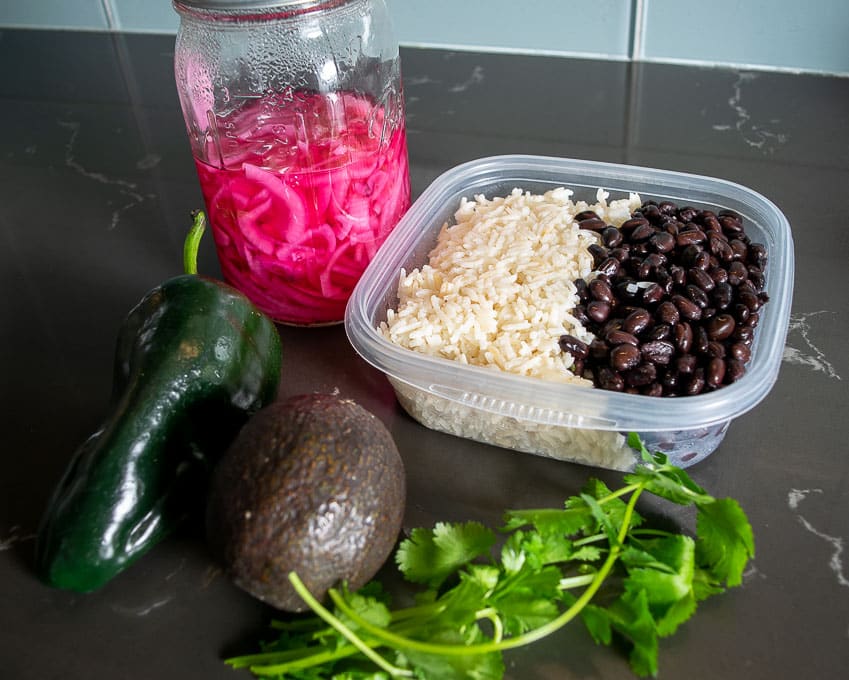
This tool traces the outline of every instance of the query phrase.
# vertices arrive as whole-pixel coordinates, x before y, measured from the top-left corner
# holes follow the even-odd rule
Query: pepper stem
[[[183,256],[183,263],[185,274],[197,274],[197,259],[199,244],[204,232],[206,223],[205,214],[200,210],[195,210],[191,212],[193,222],[184,243]]]

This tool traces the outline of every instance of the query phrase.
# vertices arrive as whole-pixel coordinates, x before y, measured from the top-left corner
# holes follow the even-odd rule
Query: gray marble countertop
[[[221,577],[196,530],[182,530],[100,591],[84,596],[48,589],[33,574],[34,533],[49,494],[75,448],[98,424],[109,396],[114,338],[124,315],[148,288],[179,272],[181,246],[190,210],[203,205],[172,81],[173,36],[4,30],[0,32],[0,127],[0,278],[3,442],[0,481],[0,676],[11,680],[220,679],[247,677],[222,665],[224,655],[253,647],[271,613]],[[417,195],[443,171],[465,160],[502,153],[528,153],[608,161],[691,172],[739,182],[776,202],[791,224],[796,250],[795,294],[783,362],[777,384],[758,407],[734,421],[720,449],[689,472],[715,495],[737,497],[752,521],[758,550],[741,587],[705,603],[696,617],[660,647],[660,678],[842,678],[849,672],[849,456],[846,451],[849,362],[840,348],[849,334],[846,276],[849,244],[844,198],[849,187],[849,79],[686,67],[408,49],[403,52],[413,192]],[[503,450],[426,430],[402,412],[386,379],[357,357],[340,326],[317,329],[280,328],[286,354],[282,394],[336,390],[359,401],[388,424],[409,472],[406,527],[432,525],[435,521],[476,519],[496,527],[505,508],[558,504],[596,471],[585,467]],[[538,644],[507,654],[507,678],[633,678],[623,655],[594,645],[578,625]],[[220,272],[210,239],[202,245],[200,269],[214,276]]]

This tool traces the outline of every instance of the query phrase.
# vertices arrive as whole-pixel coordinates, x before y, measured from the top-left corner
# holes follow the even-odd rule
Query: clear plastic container
[[[794,266],[793,244],[789,224],[777,207],[762,195],[729,181],[669,171],[570,159],[515,155],[485,158],[460,165],[437,178],[416,201],[371,262],[348,303],[345,321],[347,335],[361,357],[387,375],[403,408],[427,427],[467,438],[538,455],[617,470],[631,469],[637,458],[624,441],[628,432],[638,432],[651,450],[663,450],[677,466],[688,467],[702,460],[719,446],[731,422],[757,405],[775,384],[782,359],[791,306]],[[388,309],[396,307],[399,273],[425,264],[444,222],[451,222],[462,197],[508,195],[515,187],[538,194],[562,186],[574,190],[574,200],[594,201],[598,187],[610,192],[610,201],[636,191],[643,200],[663,200],[710,210],[733,209],[743,216],[747,235],[767,248],[766,291],[771,301],[763,308],[746,374],[735,383],[696,396],[654,397],[614,392],[578,385],[560,384],[424,355],[388,342],[377,330]]]
[[[175,76],[190,143],[224,278],[276,321],[299,325],[341,323],[350,293],[371,258],[411,204],[399,52],[384,0],[173,0],[181,19],[175,50]]]

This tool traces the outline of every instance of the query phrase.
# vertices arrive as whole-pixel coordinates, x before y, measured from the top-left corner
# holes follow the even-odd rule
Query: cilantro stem
[[[589,585],[596,576],[593,574],[585,574],[583,575],[573,576],[560,579],[559,584],[559,588],[562,590],[567,590],[573,588]]]
[[[476,619],[480,620],[484,619],[489,620],[492,624],[494,629],[493,640],[497,642],[501,641],[503,637],[503,625],[496,609],[491,607],[484,608],[476,613]]]
[[[591,600],[602,585],[618,559],[629,531],[637,500],[644,489],[645,484],[635,484],[631,486],[633,492],[627,504],[616,540],[605,561],[593,577],[587,588],[572,605],[557,617],[542,625],[523,634],[495,641],[465,645],[456,645],[424,642],[399,635],[374,625],[364,619],[347,604],[342,596],[334,588],[327,592],[339,610],[376,638],[397,649],[410,649],[438,655],[469,655],[496,652],[527,645],[548,636],[572,621]]]
[[[295,572],[291,572],[288,577],[290,582],[297,593],[314,612],[344,637],[370,660],[393,677],[413,677],[413,672],[399,668],[391,664],[378,654],[353,631],[346,625],[318,602],[308,590]],[[355,621],[361,617],[357,616]]]

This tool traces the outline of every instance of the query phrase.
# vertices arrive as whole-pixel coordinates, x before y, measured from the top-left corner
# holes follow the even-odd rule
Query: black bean
[[[736,323],[734,317],[729,314],[720,314],[707,321],[706,326],[708,337],[712,340],[723,341],[730,337],[736,328]]]
[[[733,260],[733,252],[730,246],[727,242],[716,236],[712,236],[708,242],[708,248],[709,252],[717,257],[721,262],[729,262]]]
[[[706,271],[713,265],[713,260],[710,254],[706,251],[702,250],[695,256],[693,266],[699,269]]]
[[[701,246],[696,244],[691,244],[686,246],[680,251],[679,258],[681,264],[686,267],[690,268],[694,266],[696,258],[702,250]]]
[[[684,222],[689,222],[693,220],[697,213],[697,211],[694,207],[688,206],[684,206],[679,209],[677,214],[679,219]]]
[[[640,349],[640,352],[645,361],[655,364],[660,364],[664,365],[669,363],[675,352],[675,347],[671,342],[663,340],[655,340],[644,343]]]
[[[597,265],[596,270],[599,274],[605,275],[611,277],[616,274],[620,267],[619,261],[614,257],[609,256]]]
[[[636,228],[640,226],[649,224],[648,220],[643,217],[632,217],[631,219],[627,220],[620,225],[620,229],[624,234],[629,234]]]
[[[585,210],[576,214],[574,218],[576,221],[580,222],[587,219],[598,218],[598,214],[592,210]]]
[[[589,295],[588,284],[584,279],[580,278],[575,281],[576,292],[579,298],[582,302],[587,302],[589,299]]]
[[[597,371],[596,378],[600,387],[603,389],[614,391],[623,391],[625,387],[624,380],[621,375],[611,368],[606,366],[600,366]]]
[[[673,302],[667,300],[661,303],[658,307],[655,315],[657,320],[662,323],[673,325],[679,322],[680,316],[678,309]]]
[[[693,229],[687,229],[679,232],[676,238],[676,244],[680,247],[687,247],[685,246],[704,243],[706,237],[705,236],[704,232],[697,228]]]
[[[590,297],[593,300],[601,301],[609,303],[613,303],[616,299],[609,282],[602,278],[594,278],[588,285],[588,289]]]
[[[702,214],[701,225],[707,230],[721,231],[721,226],[715,214],[711,211],[705,210]]]
[[[739,215],[732,216],[728,214],[723,214],[724,210],[718,217],[718,221],[724,233],[731,235],[732,234],[740,234],[743,230],[742,220]]]
[[[757,265],[762,269],[766,267],[767,260],[766,249],[764,245],[759,243],[750,243],[749,248],[748,259],[749,263]]]
[[[646,223],[637,226],[630,232],[630,238],[631,242],[635,242],[646,241],[657,232],[656,228],[650,224]]]
[[[666,293],[663,287],[659,283],[652,282],[651,284],[642,288],[642,295],[641,297],[643,304],[649,305],[653,305],[661,301],[665,297]]]
[[[709,299],[705,291],[696,285],[692,284],[687,284],[685,287],[686,296],[702,310],[709,306]]]
[[[649,240],[650,246],[660,253],[668,253],[674,249],[676,242],[676,238],[669,231],[662,231],[651,236]]]
[[[631,279],[624,279],[617,282],[614,287],[615,294],[618,300],[624,302],[632,302],[638,300],[641,296],[641,288],[635,280]]]
[[[726,361],[726,366],[725,379],[726,383],[732,383],[742,378],[746,371],[743,361],[735,358]]]
[[[606,321],[610,313],[611,305],[605,301],[593,300],[586,305],[586,315],[593,321],[600,323]]]
[[[613,369],[619,372],[626,371],[635,367],[640,363],[641,357],[641,350],[634,345],[627,343],[623,343],[612,348],[610,352],[610,364]]]
[[[623,375],[627,385],[634,387],[644,387],[653,383],[657,380],[657,371],[655,366],[650,363],[641,363]]]
[[[672,325],[665,323],[658,323],[645,333],[645,338],[647,341],[652,340],[669,340],[672,336]]]
[[[674,284],[680,286],[685,285],[686,276],[686,272],[685,268],[678,265],[671,265],[669,268],[669,273],[671,277]]]
[[[663,372],[660,378],[660,382],[664,389],[664,393],[670,395],[675,394],[681,381],[681,374],[675,371],[668,371]]]
[[[591,324],[591,320],[588,315],[586,311],[586,305],[582,304],[578,304],[572,311],[572,315],[576,320],[577,322],[586,327],[587,327]]]
[[[732,343],[729,348],[729,353],[731,357],[744,363],[748,362],[751,356],[751,350],[747,345],[738,342],[736,343]]]
[[[728,283],[728,270],[722,267],[718,266],[713,266],[709,268],[708,273],[714,281],[716,283]]]
[[[738,300],[748,308],[750,312],[755,312],[759,310],[761,306],[761,302],[757,294],[748,290],[739,290],[737,296]]]
[[[684,354],[679,354],[675,360],[675,368],[680,373],[688,375],[694,372],[697,366],[697,358],[694,354],[682,353]]]
[[[659,397],[663,395],[663,387],[659,382],[654,382],[642,389],[642,394],[646,396]]]
[[[675,238],[684,225],[680,222],[676,220],[672,219],[663,224],[663,231],[673,237],[671,242],[674,249],[675,243]]]
[[[649,220],[653,224],[658,224],[661,222],[662,214],[657,206],[650,203],[646,203],[643,207],[641,211],[644,217]]]
[[[711,301],[718,309],[723,310],[727,309],[732,302],[734,297],[734,289],[728,282],[716,282],[711,293]]]
[[[621,328],[626,332],[638,335],[651,325],[651,315],[645,308],[638,308],[631,312],[624,320]]]
[[[606,342],[599,338],[594,338],[589,345],[589,353],[591,358],[597,361],[606,361],[610,349]]]
[[[608,226],[602,219],[596,216],[577,221],[579,228],[596,232],[601,232]]]
[[[714,388],[720,386],[723,382],[726,371],[726,361],[720,357],[715,357],[709,361],[705,371],[705,380],[707,385]]]
[[[731,336],[734,340],[748,345],[752,345],[754,334],[754,329],[748,326],[738,326],[734,331]]]
[[[663,288],[666,295],[670,295],[675,284],[670,274],[666,269],[661,269],[656,271],[654,276],[655,282]]]
[[[744,324],[747,320],[751,313],[749,309],[746,305],[741,303],[736,303],[732,309],[732,313],[734,317],[736,322],[740,324]]]
[[[694,328],[693,351],[697,354],[705,354],[710,340],[707,335],[706,329],[702,325],[698,325]]]
[[[748,255],[748,246],[741,240],[737,238],[729,240],[729,242],[733,255],[733,259],[745,262]]]
[[[630,256],[630,251],[629,247],[624,247],[623,246],[612,248],[609,252],[609,256],[616,258],[619,262],[623,262],[627,261]]]
[[[687,272],[688,280],[692,283],[696,285],[705,292],[709,292],[714,289],[716,284],[710,276],[703,268],[693,267]]]
[[[656,270],[663,267],[667,264],[667,259],[664,254],[655,252],[649,254],[645,257],[644,262],[648,264],[652,271]]]
[[[679,322],[674,325],[673,331],[674,341],[676,346],[681,353],[688,353],[692,349],[694,337],[692,326],[686,322]]]
[[[605,246],[612,249],[621,245],[624,239],[620,230],[612,226],[606,226],[601,233],[602,240]]]
[[[708,358],[721,358],[726,356],[726,347],[721,341],[712,340],[708,343],[705,354]]]
[[[729,243],[729,238],[721,231],[717,229],[709,229],[705,232],[709,243],[712,238],[718,239],[726,243]]]
[[[605,334],[605,341],[611,346],[623,344],[630,344],[635,346],[639,346],[639,341],[637,337],[630,333],[625,332],[619,328],[611,330]]]
[[[569,353],[574,359],[586,359],[589,355],[589,346],[588,344],[573,336],[568,334],[564,334],[559,339],[559,345],[562,351]]]
[[[766,284],[764,273],[758,268],[753,266],[749,266],[749,279],[753,284],[758,292],[763,291]]]
[[[671,300],[674,304],[683,318],[692,321],[700,319],[701,315],[701,308],[694,302],[680,294],[676,294],[672,296]]]
[[[705,378],[704,369],[700,368],[697,368],[686,382],[684,389],[685,393],[686,394],[691,396],[699,394],[704,390],[705,384]]]
[[[613,317],[609,319],[603,324],[596,337],[604,340],[607,344],[609,350],[610,344],[606,339],[609,334],[617,330],[621,330],[621,319]]]
[[[609,253],[608,249],[598,244],[594,243],[587,247],[588,252],[593,256],[594,266],[598,266],[602,262],[609,257]]]
[[[735,261],[728,266],[728,283],[733,286],[737,286],[739,285],[748,278],[748,271],[746,267],[743,263]]]

